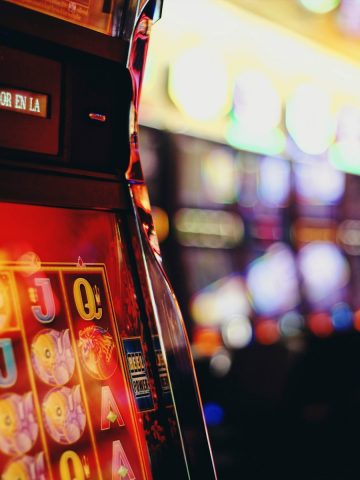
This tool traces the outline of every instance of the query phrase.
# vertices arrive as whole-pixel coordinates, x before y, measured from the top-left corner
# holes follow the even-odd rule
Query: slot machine
[[[189,345],[175,296],[163,271],[146,188],[140,166],[137,118],[142,78],[151,26],[161,15],[161,0],[11,0],[0,2],[0,475],[3,480],[77,480],[212,479],[216,477]]]

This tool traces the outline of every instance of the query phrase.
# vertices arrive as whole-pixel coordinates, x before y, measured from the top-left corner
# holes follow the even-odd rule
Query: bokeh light
[[[243,316],[238,316],[236,317],[230,318],[227,322],[222,325],[222,335],[225,346],[236,349],[242,348],[246,346],[251,342],[252,338],[252,329],[250,321],[247,317]]]
[[[349,306],[349,305],[343,302],[339,302],[338,304],[334,305],[331,311],[332,322],[334,326],[335,330],[344,331],[342,330],[347,330],[351,328],[353,323],[353,315],[352,311]]]
[[[359,161],[360,155],[360,142],[356,140],[340,140],[332,145],[329,150],[329,160],[333,167],[341,171],[352,174],[360,175],[360,165]]]
[[[236,196],[236,185],[237,175],[235,162],[233,153],[224,147],[211,150],[209,154],[203,157],[201,163],[201,168],[202,182],[204,186],[204,192],[207,198],[212,202],[222,204],[232,203]]]
[[[259,134],[270,131],[279,125],[281,118],[282,110],[281,99],[279,95],[268,76],[264,75],[261,71],[253,70],[248,70],[241,73],[236,80],[235,84],[233,104],[233,108],[236,119],[246,130],[251,130]]]
[[[218,210],[183,208],[177,211],[174,218],[174,223],[178,239],[181,244],[188,246],[211,248],[217,249],[220,248],[230,248],[239,244],[243,238],[244,230],[244,225],[240,216],[236,213]]]
[[[356,140],[360,141],[360,108],[354,104],[347,104],[342,105],[337,114],[337,140]],[[360,7],[360,1],[359,4]]]
[[[169,219],[167,214],[165,210],[159,207],[153,205],[152,210],[153,221],[154,223],[155,229],[158,239],[160,243],[164,241],[165,241],[169,234]]]
[[[235,274],[221,279],[213,283],[195,294],[191,300],[190,309],[193,319],[197,324],[205,326],[213,326],[228,322],[232,318],[246,318],[250,311],[250,307],[243,279],[240,275]]]
[[[291,337],[299,335],[303,330],[305,325],[305,321],[303,316],[299,312],[295,311],[291,311],[284,314],[279,320],[279,324],[280,330],[283,335],[287,337]]]
[[[348,283],[350,276],[350,272],[348,263],[341,251],[337,246],[329,242],[312,242],[300,249],[298,256],[298,265],[303,281],[304,292],[309,302],[314,306],[328,307],[333,305],[342,298],[342,290]]]
[[[354,105],[345,104],[339,109],[338,114],[337,141],[329,148],[329,162],[336,168],[347,173],[360,174],[359,157],[360,159],[360,108]]]
[[[295,261],[292,253],[289,247],[284,244],[276,243],[271,246],[264,255],[250,264],[247,277],[247,284],[255,310],[260,314],[267,315],[274,315],[279,313],[283,313],[295,307],[300,300],[298,286],[296,267]]]
[[[323,312],[317,312],[309,315],[308,320],[308,326],[311,332],[317,336],[322,337],[326,337],[330,335],[334,331],[334,327],[332,323],[331,318],[327,313]]]
[[[360,331],[360,309],[357,309],[354,313],[353,321],[354,327],[357,331]]]
[[[214,355],[222,346],[222,342],[220,333],[217,329],[203,328],[197,328],[194,332],[192,342],[193,352],[195,357],[210,357]]]
[[[343,249],[347,254],[356,256],[360,254],[360,220],[347,219],[340,223],[337,233],[338,240]]]
[[[344,195],[345,187],[345,177],[344,173],[337,170],[326,162],[313,159],[311,163],[294,163],[295,183],[296,191],[299,199],[313,205],[329,205],[338,203]]]
[[[233,105],[233,112],[228,127],[226,137],[228,142],[235,147],[247,150],[270,155],[278,155],[284,151],[286,142],[284,134],[279,127],[282,114],[282,105],[280,96],[268,76],[257,70],[247,70],[240,73],[235,82]]]
[[[257,130],[251,129],[251,125],[247,126],[240,122],[233,116],[232,116],[229,121],[225,135],[227,143],[234,147],[243,150],[268,155],[272,155],[274,156],[282,154],[285,150],[286,144],[286,137],[283,131],[278,127],[271,130],[265,131],[260,134]]]
[[[299,0],[302,5],[307,9],[314,13],[323,14],[325,14],[331,12],[331,11],[336,9],[339,5],[341,0]]]
[[[168,92],[171,99],[180,111],[192,118],[196,120],[209,121],[226,114],[229,110],[231,105],[229,82],[228,69],[221,55],[216,52],[215,50],[205,46],[199,46],[183,51],[171,64],[169,70]]]
[[[357,0],[342,0],[340,6],[337,17],[338,24],[345,34],[350,35],[356,37],[360,37],[360,2]]]
[[[218,377],[222,377],[226,376],[229,372],[231,368],[232,364],[232,360],[230,355],[228,351],[224,349],[221,349],[212,356],[209,365],[210,371],[214,376]]]
[[[225,413],[224,414],[224,410],[218,403],[212,402],[208,402],[203,405],[205,418],[206,422],[208,426],[217,426],[221,424],[223,422]]]
[[[293,94],[288,100],[286,106],[286,126],[289,133],[300,150],[307,154],[316,155],[324,153],[335,138],[336,128],[336,120],[331,108],[331,96],[322,88],[312,84],[301,84],[296,89]]]
[[[265,157],[261,160],[260,167],[259,192],[261,200],[269,207],[284,207],[287,203],[290,190],[290,165],[288,161],[279,158],[269,157]]]
[[[275,320],[269,319],[259,321],[255,327],[255,333],[256,339],[260,344],[267,345],[271,345],[277,342],[280,337],[280,333],[278,324]]]

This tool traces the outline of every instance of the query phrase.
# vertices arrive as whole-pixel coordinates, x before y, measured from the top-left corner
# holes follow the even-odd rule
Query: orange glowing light
[[[219,331],[214,329],[197,329],[194,334],[193,341],[193,346],[195,353],[201,356],[205,356],[210,357],[214,355],[222,346],[221,336]]]
[[[158,207],[153,207],[152,210],[154,224],[158,239],[160,243],[164,241],[168,237],[169,233],[169,219],[167,213],[162,208]]]
[[[329,242],[336,243],[337,231],[337,227],[335,222],[315,222],[311,219],[305,219],[298,219],[295,223],[293,229],[293,233],[294,239],[299,246],[312,242],[318,241],[325,242]]]

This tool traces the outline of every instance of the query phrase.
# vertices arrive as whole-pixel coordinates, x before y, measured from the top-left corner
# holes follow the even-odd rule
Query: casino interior
[[[357,434],[360,422],[360,4],[358,0],[165,0],[162,20],[153,29],[142,95],[140,140],[141,156],[165,269],[180,303],[190,339],[219,479],[354,479],[359,475]]]
[[[360,53],[360,0],[33,0],[0,0],[0,476],[2,480],[210,480],[220,479],[353,480],[359,477],[358,434],[360,427]]]

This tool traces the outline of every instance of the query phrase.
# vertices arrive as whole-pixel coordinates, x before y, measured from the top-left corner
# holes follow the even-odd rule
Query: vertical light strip
[[[12,268],[10,279],[11,286],[14,293],[14,301],[15,313],[17,317],[20,328],[24,349],[26,360],[30,383],[34,397],[34,403],[38,419],[39,429],[47,464],[48,466],[49,480],[53,480],[52,468],[50,458],[43,422],[41,409],[33,371],[31,367],[31,358],[27,342],[22,314],[20,306],[20,301],[14,276],[14,272]],[[26,268],[21,268],[20,266],[19,271],[26,271]]]
[[[98,473],[99,480],[103,480],[98,454],[93,426],[91,420],[90,410],[88,405],[85,386],[80,366],[80,362],[78,354],[76,340],[72,323],[72,320],[65,287],[63,275],[63,271],[69,270],[65,268],[59,270],[59,274],[61,285],[62,292],[65,304],[65,308],[69,327],[71,335],[73,349],[76,360],[76,365],[82,392],[82,396],[85,408],[89,430],[90,435],[94,453],[95,457],[96,466]],[[70,270],[71,273],[74,270],[79,271],[79,269],[75,268]]]

